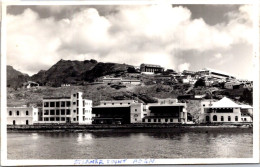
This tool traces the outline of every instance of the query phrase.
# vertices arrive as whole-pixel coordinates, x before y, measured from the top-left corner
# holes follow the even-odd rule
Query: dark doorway
[[[27,121],[26,119],[26,125],[30,124],[29,123],[28,119]]]
[[[217,116],[215,114],[213,117],[213,121],[217,121]]]
[[[209,116],[206,116],[206,122],[209,122]]]
[[[15,125],[16,124],[14,119],[13,121],[13,125]]]

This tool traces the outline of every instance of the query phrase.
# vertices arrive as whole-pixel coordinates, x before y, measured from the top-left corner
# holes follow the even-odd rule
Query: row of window
[[[104,103],[105,106],[107,103]],[[121,106],[123,103],[120,103]],[[114,103],[111,104],[114,105]],[[130,105],[130,103],[127,104]]]
[[[20,115],[20,111],[17,110],[16,113],[17,117],[18,116]],[[13,112],[11,111],[9,111],[9,116],[12,116],[13,114]],[[29,115],[29,111],[26,111],[26,115]],[[36,114],[35,112],[34,114]],[[15,115],[15,112],[14,113]]]
[[[65,121],[66,119],[66,117],[46,117],[45,116],[44,121]],[[93,120],[90,118],[85,118],[83,115],[83,120]],[[73,118],[73,121],[78,121],[78,116],[75,118]]]
[[[69,109],[64,110],[66,109],[64,109],[60,109],[62,110],[44,110],[44,115],[70,115],[71,114],[71,110]],[[83,115],[86,113],[91,113],[91,110],[83,110]],[[78,109],[77,107],[77,110],[76,110],[74,110],[73,111],[75,114],[76,112],[77,111],[77,115],[78,114]]]
[[[163,119],[148,119],[147,118],[148,122],[152,122],[150,121],[153,120],[153,122],[159,122],[159,123],[163,120],[166,122],[173,122],[173,119],[172,118],[168,119],[167,118]],[[145,122],[145,119],[142,119],[142,122]]]
[[[62,102],[58,101],[56,102],[44,102],[44,107],[70,107],[71,106],[71,102],[69,101],[60,101]],[[76,104],[75,101],[74,103]]]
[[[214,115],[213,117],[213,121],[217,121],[218,119],[217,120],[217,115]],[[221,116],[221,121],[225,121],[224,118],[224,116]],[[206,116],[206,121],[209,121],[209,116]],[[231,116],[228,116],[228,121],[231,121]],[[235,121],[238,121],[238,116],[235,116]]]

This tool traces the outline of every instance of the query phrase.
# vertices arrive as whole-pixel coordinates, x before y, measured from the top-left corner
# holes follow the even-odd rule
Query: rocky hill
[[[127,71],[128,68],[133,66],[125,64],[109,63],[98,62],[92,59],[91,60],[79,61],[63,60],[61,59],[49,69],[45,71],[43,69],[36,74],[31,77],[13,69],[11,66],[7,66],[8,70],[7,69],[8,87],[14,88],[21,87],[21,84],[26,81],[29,80],[37,82],[42,86],[50,86],[57,87],[63,84],[68,84],[81,85],[85,82],[93,82],[98,78],[107,75],[112,75],[110,74],[119,75]]]
[[[16,88],[21,87],[24,82],[28,81],[30,77],[29,76],[28,74],[24,74],[17,70],[12,67],[13,66],[7,65],[7,87]]]

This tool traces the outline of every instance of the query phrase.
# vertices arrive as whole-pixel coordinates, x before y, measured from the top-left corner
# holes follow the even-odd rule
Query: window
[[[60,110],[56,110],[56,115],[60,115]]]
[[[71,104],[70,101],[67,101],[66,104],[67,107],[70,107]]]
[[[73,110],[74,113],[76,113],[76,110]]]
[[[60,107],[60,102],[56,102],[56,107]]]
[[[50,102],[50,107],[55,107],[55,102]]]
[[[137,112],[137,109],[135,109],[135,112]]]
[[[73,94],[73,97],[76,97],[76,94]]]
[[[50,110],[50,115],[55,115],[55,110]]]
[[[173,122],[173,119],[170,119],[170,122]]]
[[[156,118],[155,120],[154,118],[154,122],[157,122]]]
[[[44,102],[44,107],[49,107],[49,103],[48,102]]]
[[[79,113],[79,109],[77,107],[77,115]]]
[[[29,115],[29,113],[30,112],[26,111],[26,115]]]
[[[79,100],[77,100],[77,106],[79,106]]]
[[[77,122],[78,120],[78,115],[76,118]]]
[[[27,119],[26,121],[26,125],[29,125],[29,121]]]
[[[79,93],[77,93],[77,98],[79,98]]]
[[[203,107],[205,107],[205,104],[203,104]]]
[[[54,117],[52,117],[51,116],[50,121],[54,121]]]
[[[76,102],[73,102],[73,105],[76,105]]]
[[[221,121],[224,121],[224,116],[221,116]]]
[[[44,115],[49,115],[49,110],[44,110]]]
[[[165,119],[165,122],[168,122],[168,119]]]
[[[244,121],[247,121],[247,118],[244,118]]]
[[[119,104],[122,105],[122,103]]]
[[[238,116],[235,116],[235,121],[238,121]]]
[[[147,114],[144,114],[144,116],[147,116]]]
[[[61,107],[65,107],[65,101],[62,101],[61,103]]]
[[[151,119],[148,119],[148,122],[151,122]]]
[[[161,119],[158,119],[158,122],[161,122]]]
[[[65,110],[63,108],[61,111],[61,115],[65,115]]]
[[[83,116],[83,122],[85,120],[85,116]]]
[[[229,115],[228,117],[228,121],[231,121],[231,117]]]
[[[130,105],[130,103],[127,104]]]
[[[56,117],[56,121],[60,121],[60,118],[58,117]]]
[[[70,109],[67,109],[66,115],[70,115]]]
[[[114,105],[114,103],[111,104]]]
[[[61,121],[65,121],[65,117],[61,117]]]
[[[48,116],[47,118],[44,118],[44,121],[49,121],[49,120]]]
[[[142,122],[145,122],[145,119],[142,119]]]
[[[137,119],[134,120],[137,121]]]
[[[106,103],[103,104],[106,105]]]
[[[11,116],[12,115],[12,111],[9,111],[9,116]]]
[[[217,116],[215,114],[213,117],[213,121],[217,121]]]
[[[73,121],[76,121],[76,118],[73,118]]]
[[[19,116],[19,111],[16,112],[17,116]]]

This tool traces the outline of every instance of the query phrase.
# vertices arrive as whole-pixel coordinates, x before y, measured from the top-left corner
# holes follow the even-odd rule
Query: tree
[[[195,84],[194,86],[195,88],[199,86],[205,86],[205,80],[203,79],[198,79]]]
[[[245,89],[243,92],[243,94],[240,98],[241,103],[242,102],[245,102],[251,105],[253,104],[253,90]]]

